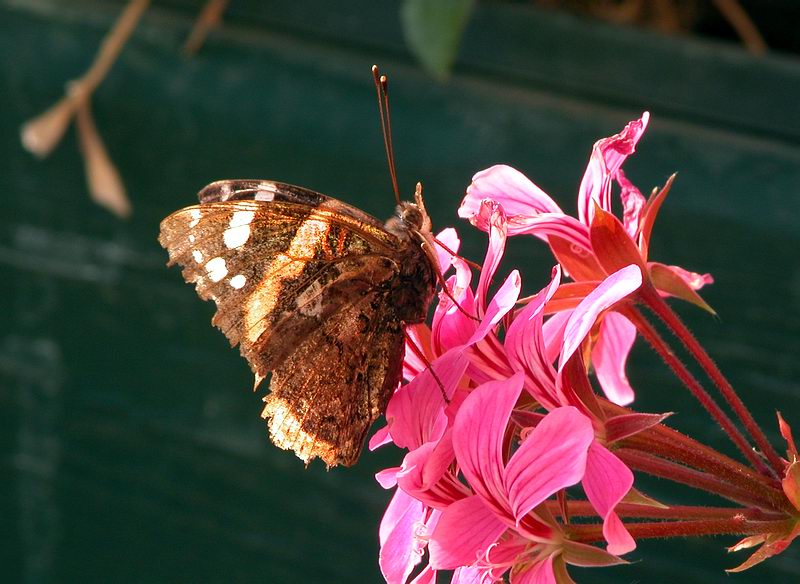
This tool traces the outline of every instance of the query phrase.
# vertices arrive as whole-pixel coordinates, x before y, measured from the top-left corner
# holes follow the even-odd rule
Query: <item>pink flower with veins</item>
[[[511,368],[499,369],[500,362],[489,361],[486,352],[503,351],[494,329],[502,318],[515,306],[521,287],[519,272],[513,270],[491,299],[487,291],[505,247],[505,220],[500,209],[494,215],[487,252],[476,293],[470,289],[471,272],[464,261],[439,251],[439,263],[445,271],[453,263],[457,273],[446,282],[461,309],[442,293],[434,316],[432,332],[422,325],[413,328],[410,336],[416,347],[407,346],[404,374],[411,381],[397,390],[387,408],[386,416],[388,424],[371,438],[369,448],[373,449],[390,441],[409,450],[401,466],[382,471],[375,477],[384,488],[398,487],[381,523],[379,565],[389,584],[405,582],[419,562],[427,541],[427,532],[438,517],[438,510],[468,495],[468,490],[448,469],[454,459],[450,428],[454,415],[467,393],[458,388],[467,380],[476,377],[508,375]],[[438,238],[456,252],[460,243],[453,229],[441,233]],[[413,581],[418,584],[431,575],[427,566]],[[420,349],[431,363],[430,369],[418,354]],[[468,317],[465,313],[477,315],[478,320]],[[437,373],[438,381],[434,379],[431,369]],[[449,404],[445,403],[443,394],[448,397]]]
[[[547,242],[557,260],[576,282],[596,283],[622,267],[633,264],[640,266],[648,286],[652,285],[663,295],[675,296],[712,310],[695,291],[714,280],[709,274],[700,274],[648,260],[650,238],[654,221],[675,177],[647,200],[625,176],[620,166],[632,154],[649,121],[649,115],[646,111],[640,119],[630,122],[621,133],[596,141],[578,191],[578,218],[569,216],[543,191],[520,172],[508,166],[497,165],[475,174],[459,210],[459,215],[484,231],[490,230],[490,219],[486,211],[485,201],[490,200],[502,207],[508,218],[508,235],[531,234]],[[625,364],[636,335],[635,326],[619,313],[610,313],[601,321],[592,354],[594,369],[603,390],[611,401],[620,405],[629,404],[635,396],[625,373]],[[623,223],[612,214],[612,186],[615,181],[619,186],[623,209]]]
[[[593,421],[596,427],[604,435],[604,417],[599,407],[593,407],[593,394],[584,392],[573,386],[575,378],[570,376],[569,364],[580,367],[579,380],[588,384],[580,362],[582,357],[579,347],[585,340],[601,315],[632,295],[642,284],[641,270],[632,265],[615,272],[589,293],[571,313],[563,328],[558,369],[553,366],[543,332],[544,307],[558,289],[561,271],[555,268],[551,283],[531,300],[525,308],[517,314],[506,335],[504,347],[514,370],[523,373],[525,386],[534,398],[548,410],[572,405]],[[615,513],[614,508],[629,491],[634,480],[630,470],[598,440],[594,440],[589,451],[589,461],[586,474],[582,481],[588,498],[603,519],[603,531],[610,553],[623,554],[634,549],[635,543]]]
[[[420,324],[409,329],[404,374],[409,383],[397,388],[386,409],[387,426],[371,437],[370,449],[390,442],[407,451],[401,465],[376,474],[382,487],[395,489],[380,526],[380,568],[388,584],[435,584],[441,570],[453,570],[451,584],[485,584],[506,580],[513,584],[543,584],[571,582],[566,566],[606,566],[624,561],[618,557],[636,548],[629,529],[641,539],[673,534],[741,532],[746,537],[731,549],[758,548],[735,571],[742,571],[784,550],[800,533],[800,463],[789,425],[779,416],[779,426],[788,446],[785,460],[773,451],[721,374],[663,300],[673,295],[708,308],[696,292],[712,278],[648,260],[651,227],[673,179],[646,200],[620,169],[646,128],[647,113],[616,135],[596,143],[580,188],[577,218],[567,216],[547,195],[517,171],[501,165],[476,174],[460,212],[488,234],[488,249],[476,283],[467,262],[443,249],[458,250],[460,241],[452,228],[440,233],[439,265],[447,272],[455,268],[438,300],[431,328]],[[590,364],[609,401],[624,405],[634,398],[623,369],[636,333],[633,321],[754,465],[754,471],[666,428],[654,429],[667,416],[627,411],[597,396],[586,371]],[[717,386],[771,464],[772,476],[698,384],[669,358],[672,354],[633,304],[647,304],[672,329]],[[547,242],[558,261],[547,287],[520,302],[521,281],[517,270],[493,285],[508,235],[531,234]],[[633,490],[633,474],[623,460],[646,472],[699,488],[746,505],[742,508],[662,508]],[[613,183],[619,186],[623,213],[621,221],[610,212]],[[651,428],[655,430],[640,441],[620,441]],[[622,524],[617,509],[633,518],[653,518]],[[654,445],[653,459],[636,455]],[[711,469],[720,469],[720,482],[709,479]],[[575,281],[562,284],[562,273]]]
[[[474,493],[453,503],[443,510],[430,536],[430,567],[434,569],[466,568],[478,571],[488,581],[495,581],[510,569],[512,584],[527,582],[555,583],[554,562],[572,563],[586,546],[567,541],[559,525],[545,509],[537,510],[540,505],[561,489],[577,484],[585,475],[589,451],[594,437],[591,420],[572,406],[556,408],[549,413],[528,433],[511,456],[506,456],[510,415],[523,389],[524,375],[519,373],[507,380],[487,382],[475,389],[464,401],[453,424],[453,447],[460,469]],[[617,559],[606,555],[603,563],[613,563]]]
[[[544,320],[544,308],[560,287],[560,270],[556,267],[551,283],[514,316],[502,342],[496,330],[515,306],[520,292],[519,274],[514,270],[490,297],[489,286],[504,251],[507,230],[504,209],[489,201],[483,203],[489,214],[489,246],[475,293],[471,289],[471,272],[462,259],[446,257],[440,258],[441,265],[454,264],[456,272],[447,282],[451,295],[441,294],[435,312],[432,331],[417,326],[413,337],[417,350],[408,349],[405,370],[410,382],[397,390],[386,411],[388,425],[370,440],[371,449],[390,441],[408,450],[401,467],[387,469],[376,476],[384,488],[398,487],[381,524],[380,566],[388,583],[405,583],[423,558],[426,549],[443,520],[445,527],[462,505],[478,505],[477,495],[505,527],[472,561],[460,564],[454,582],[468,582],[478,574],[501,573],[513,565],[531,566],[532,561],[547,574],[562,565],[564,545],[581,559],[587,547],[565,539],[557,522],[540,519],[515,503],[524,482],[531,489],[551,471],[546,465],[532,466],[529,474],[522,474],[514,490],[504,494],[480,486],[483,471],[504,475],[521,463],[502,464],[503,470],[473,463],[471,475],[460,440],[468,433],[458,431],[463,409],[481,387],[487,399],[501,399],[501,389],[518,383],[512,408],[523,387],[550,412],[529,435],[547,436],[547,428],[558,421],[564,446],[572,439],[570,420],[582,420],[578,425],[591,431],[581,455],[566,457],[580,462],[580,472],[570,484],[581,482],[588,498],[602,519],[609,557],[630,551],[636,545],[613,510],[632,485],[632,474],[595,436],[594,424],[602,432],[603,418],[574,390],[575,375],[566,373],[569,364],[581,359],[580,347],[600,317],[635,292],[642,283],[641,269],[634,265],[619,270],[600,283],[571,312]],[[433,561],[435,554],[430,547],[431,564],[423,568],[412,582],[419,583],[433,577],[440,565]],[[452,249],[456,250],[460,241],[450,229],[439,236]],[[536,443],[530,436],[525,437],[526,450]],[[436,545],[441,551],[447,544],[441,536]],[[419,356],[420,350],[432,364],[429,368]],[[553,488],[536,505],[563,487]],[[464,314],[468,307],[477,320]],[[558,369],[552,364],[560,356]],[[504,433],[509,416],[502,423]]]

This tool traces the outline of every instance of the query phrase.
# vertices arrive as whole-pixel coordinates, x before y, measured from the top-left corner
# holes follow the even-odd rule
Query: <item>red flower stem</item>
[[[675,354],[652,325],[637,311],[631,308],[622,312],[632,321],[644,338],[655,350],[711,416],[718,423],[749,462],[756,468],[763,472],[768,472],[767,468],[743,435],[728,416],[716,403]]]
[[[761,474],[739,462],[661,423],[644,431],[615,442],[611,447],[626,447],[644,451],[720,477],[733,484],[737,484],[744,488],[758,491],[769,488],[781,491],[782,488],[779,481]],[[604,410],[609,417],[630,414],[631,410],[604,400],[600,400]]]
[[[729,519],[736,516],[742,516],[750,520],[784,520],[786,515],[766,513],[759,509],[738,507],[714,507],[674,505],[664,508],[641,504],[621,503],[615,507],[615,511],[620,517],[631,518],[666,519],[684,520],[691,519],[695,520],[704,519]],[[574,517],[597,517],[597,512],[589,501],[579,500],[568,500],[570,515]],[[549,500],[546,504],[551,513],[556,514],[560,513],[559,501]]]
[[[650,286],[643,286],[640,291],[640,296],[643,301],[667,326],[682,343],[698,363],[708,375],[740,420],[761,451],[768,460],[777,476],[782,476],[784,465],[782,460],[729,382],[725,377],[711,358],[682,321],[655,289]]]
[[[782,510],[784,497],[770,489],[756,491],[731,484],[711,474],[696,470],[668,460],[646,453],[626,448],[619,448],[613,451],[626,465],[634,469],[655,476],[713,493],[739,504],[749,507],[756,507],[767,511]]]
[[[656,440],[645,439],[642,435],[629,438],[618,442],[619,446],[648,455],[653,455],[703,473],[731,486],[739,492],[748,493],[751,500],[763,502],[760,507],[774,512],[793,513],[793,507],[782,491],[781,484],[770,479],[718,453],[713,457],[705,457],[703,451],[711,450],[697,442],[697,451],[683,445],[678,447],[673,443],[660,443]],[[665,428],[671,432],[678,433],[673,430]],[[693,442],[690,438],[687,442]]]
[[[714,475],[732,484],[737,484],[743,488],[758,492],[766,488],[781,490],[780,484],[732,459],[668,427],[661,426],[619,441],[618,445],[650,453]]]
[[[735,516],[727,519],[688,521],[672,521],[629,523],[624,524],[627,530],[636,539],[723,535],[735,535],[744,536],[784,532],[791,528],[791,520],[752,521],[742,516]],[[571,525],[565,530],[573,541],[585,543],[603,542],[602,525],[598,524],[592,525]]]

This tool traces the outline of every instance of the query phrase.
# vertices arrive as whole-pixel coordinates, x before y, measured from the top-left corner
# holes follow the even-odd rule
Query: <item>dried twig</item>
[[[768,49],[766,42],[753,21],[738,1],[739,0],[712,0],[719,11],[734,29],[748,50],[753,53],[758,55],[766,53]]]
[[[218,25],[229,0],[208,0],[199,16],[196,20],[188,38],[185,43],[183,49],[186,54],[191,55],[196,53],[200,48],[204,42],[210,30]]]
[[[117,172],[108,156],[91,118],[88,103],[93,92],[107,75],[149,4],[150,0],[131,0],[103,41],[93,63],[82,77],[68,83],[65,96],[43,113],[24,124],[21,130],[21,140],[24,147],[40,158],[46,157],[60,141],[69,124],[77,114],[82,151],[86,158],[87,178],[91,189],[105,185],[99,190],[106,193],[98,198],[98,193],[93,190],[93,198],[119,215],[126,216],[131,211]],[[119,186],[108,188],[115,180]],[[117,199],[112,204],[110,197]]]
[[[118,171],[109,156],[94,123],[91,113],[90,98],[81,101],[77,110],[76,121],[80,146],[85,165],[85,170],[90,194],[93,200],[120,217],[128,217],[131,213],[131,206]]]

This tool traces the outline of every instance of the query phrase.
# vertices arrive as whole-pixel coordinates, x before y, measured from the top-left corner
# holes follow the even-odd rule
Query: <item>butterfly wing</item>
[[[270,392],[265,398],[265,406],[262,416],[267,418],[272,441],[281,448],[294,450],[298,457],[307,462],[314,457],[320,457],[329,467],[338,464],[349,466],[357,461],[369,427],[384,411],[388,400],[401,377],[404,340],[402,325],[392,309],[388,309],[384,291],[374,290],[355,302],[348,303],[302,340],[284,362],[277,366],[270,381]]]
[[[346,204],[302,188],[265,181],[219,181],[200,192],[201,204],[175,212],[161,223],[160,243],[169,251],[170,263],[182,265],[185,281],[195,283],[201,299],[213,299],[218,307],[212,322],[226,334],[232,345],[238,345],[259,381],[274,371],[265,412],[273,439],[280,447],[293,449],[304,461],[319,456],[329,465],[354,463],[368,427],[382,412],[391,390],[399,380],[402,355],[402,324],[390,298],[398,284],[403,244],[374,218]]]

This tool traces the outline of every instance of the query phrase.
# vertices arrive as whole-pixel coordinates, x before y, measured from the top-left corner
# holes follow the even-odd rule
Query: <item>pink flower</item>
[[[642,284],[641,272],[637,266],[632,265],[615,272],[589,293],[571,313],[563,328],[558,370],[554,367],[545,343],[543,331],[543,315],[545,303],[556,293],[561,272],[556,268],[550,285],[537,294],[515,318],[506,335],[505,348],[514,369],[524,373],[525,386],[536,400],[550,410],[563,406],[573,406],[586,415],[596,419],[596,424],[602,428],[603,418],[587,401],[586,393],[576,388],[567,368],[569,363],[574,364],[582,359],[579,349],[603,313],[635,292]],[[600,442],[594,441],[589,451],[589,463],[583,483],[587,496],[604,521],[604,536],[609,544],[608,551],[615,554],[627,553],[635,548],[635,543],[613,510],[630,489],[634,480],[630,470]],[[589,386],[581,365],[580,374],[584,376],[583,382]]]
[[[440,257],[440,266],[454,265],[457,273],[446,282],[452,296],[458,301],[460,308],[443,292],[434,316],[432,332],[419,325],[410,333],[414,347],[407,346],[404,373],[411,381],[397,390],[386,409],[387,426],[372,436],[369,446],[373,449],[390,441],[408,450],[401,467],[384,470],[375,477],[386,488],[398,487],[381,523],[380,567],[388,583],[405,582],[420,560],[427,541],[420,535],[438,516],[437,511],[466,496],[468,491],[448,469],[454,458],[449,428],[455,413],[467,394],[458,390],[462,380],[510,372],[510,368],[497,370],[499,363],[486,358],[486,354],[503,349],[493,333],[496,325],[514,307],[519,295],[521,283],[518,272],[514,270],[490,299],[488,287],[505,249],[505,220],[501,209],[496,209],[487,252],[476,294],[470,290],[471,274],[466,263],[458,258]],[[447,230],[438,236],[453,251],[457,251],[459,242],[454,230]],[[417,354],[421,351],[432,362],[429,369]],[[425,567],[417,578],[423,578],[431,572]],[[463,313],[478,315],[476,320]]]
[[[676,296],[711,310],[695,291],[714,280],[708,273],[703,275],[648,260],[650,235],[657,214],[672,184],[672,178],[647,201],[626,178],[620,166],[632,154],[649,121],[649,115],[646,111],[642,117],[629,123],[619,134],[600,140],[595,144],[578,191],[578,219],[566,215],[550,197],[519,171],[504,165],[497,165],[476,174],[459,209],[459,216],[466,218],[479,229],[488,230],[490,222],[484,202],[489,199],[502,207],[508,217],[509,235],[530,234],[547,241],[558,262],[576,282],[598,282],[624,266],[635,264],[640,267],[647,282],[663,294]],[[602,388],[611,401],[623,405],[633,401],[633,392],[625,373],[625,364],[636,335],[635,326],[620,314],[611,314],[601,324],[592,353],[592,363]],[[612,213],[612,184],[619,184],[624,214],[624,225]]]
[[[556,268],[551,284],[514,317],[502,343],[497,330],[505,318],[511,318],[521,287],[519,274],[514,270],[491,296],[488,289],[504,251],[508,223],[502,208],[489,201],[482,204],[489,218],[489,243],[483,269],[473,293],[469,268],[461,259],[443,258],[443,266],[451,262],[456,272],[447,282],[450,294],[440,294],[431,332],[419,325],[411,336],[415,346],[407,348],[406,374],[412,380],[397,390],[386,411],[388,425],[370,440],[371,449],[390,441],[408,450],[401,466],[384,470],[375,477],[386,488],[398,487],[381,524],[380,566],[388,583],[404,583],[419,566],[428,547],[431,563],[418,572],[413,582],[422,582],[443,567],[459,568],[453,582],[465,582],[486,577],[487,570],[502,573],[518,561],[537,570],[513,571],[515,582],[524,575],[549,573],[581,545],[565,540],[558,524],[534,515],[531,510],[560,489],[582,481],[587,496],[603,520],[603,530],[611,554],[626,553],[635,545],[613,510],[632,485],[632,473],[594,437],[593,412],[572,389],[573,378],[562,373],[600,316],[628,297],[641,283],[641,271],[634,265],[618,271],[598,286],[564,318],[559,315],[544,322],[544,307],[558,290],[561,272]],[[523,387],[551,412],[541,418],[506,464],[495,455],[492,464],[464,458],[470,454],[488,450],[504,435],[509,415]],[[446,535],[464,514],[479,518],[481,510],[487,526],[500,531],[471,552],[469,563],[441,564],[447,546],[466,541],[459,537],[448,543]],[[508,407],[496,416],[495,436],[464,428],[471,418],[463,409],[486,413],[490,407]],[[559,451],[579,439],[580,454]],[[523,551],[501,563],[498,557],[522,546]],[[456,249],[459,242],[453,231],[447,246]],[[475,409],[481,394],[484,400],[497,402]],[[589,431],[587,443],[580,442],[584,429]],[[422,352],[430,363],[429,368],[419,356]],[[561,354],[558,370],[552,362]],[[562,484],[565,476],[571,477],[570,485]],[[486,471],[498,475],[485,480]],[[550,442],[559,442],[560,448],[552,448]],[[468,441],[483,436],[482,442]]]
[[[511,413],[522,391],[523,375],[519,373],[507,380],[487,382],[474,390],[459,409],[453,428],[453,445],[459,467],[474,494],[458,500],[444,509],[430,537],[430,566],[434,569],[471,569],[483,574],[487,581],[494,581],[512,567],[512,582],[554,582],[553,561],[565,552],[565,537],[548,513],[537,513],[537,507],[561,489],[574,485],[584,477],[594,435],[590,419],[571,406],[557,408],[546,415],[525,437],[511,456],[505,455]]]

